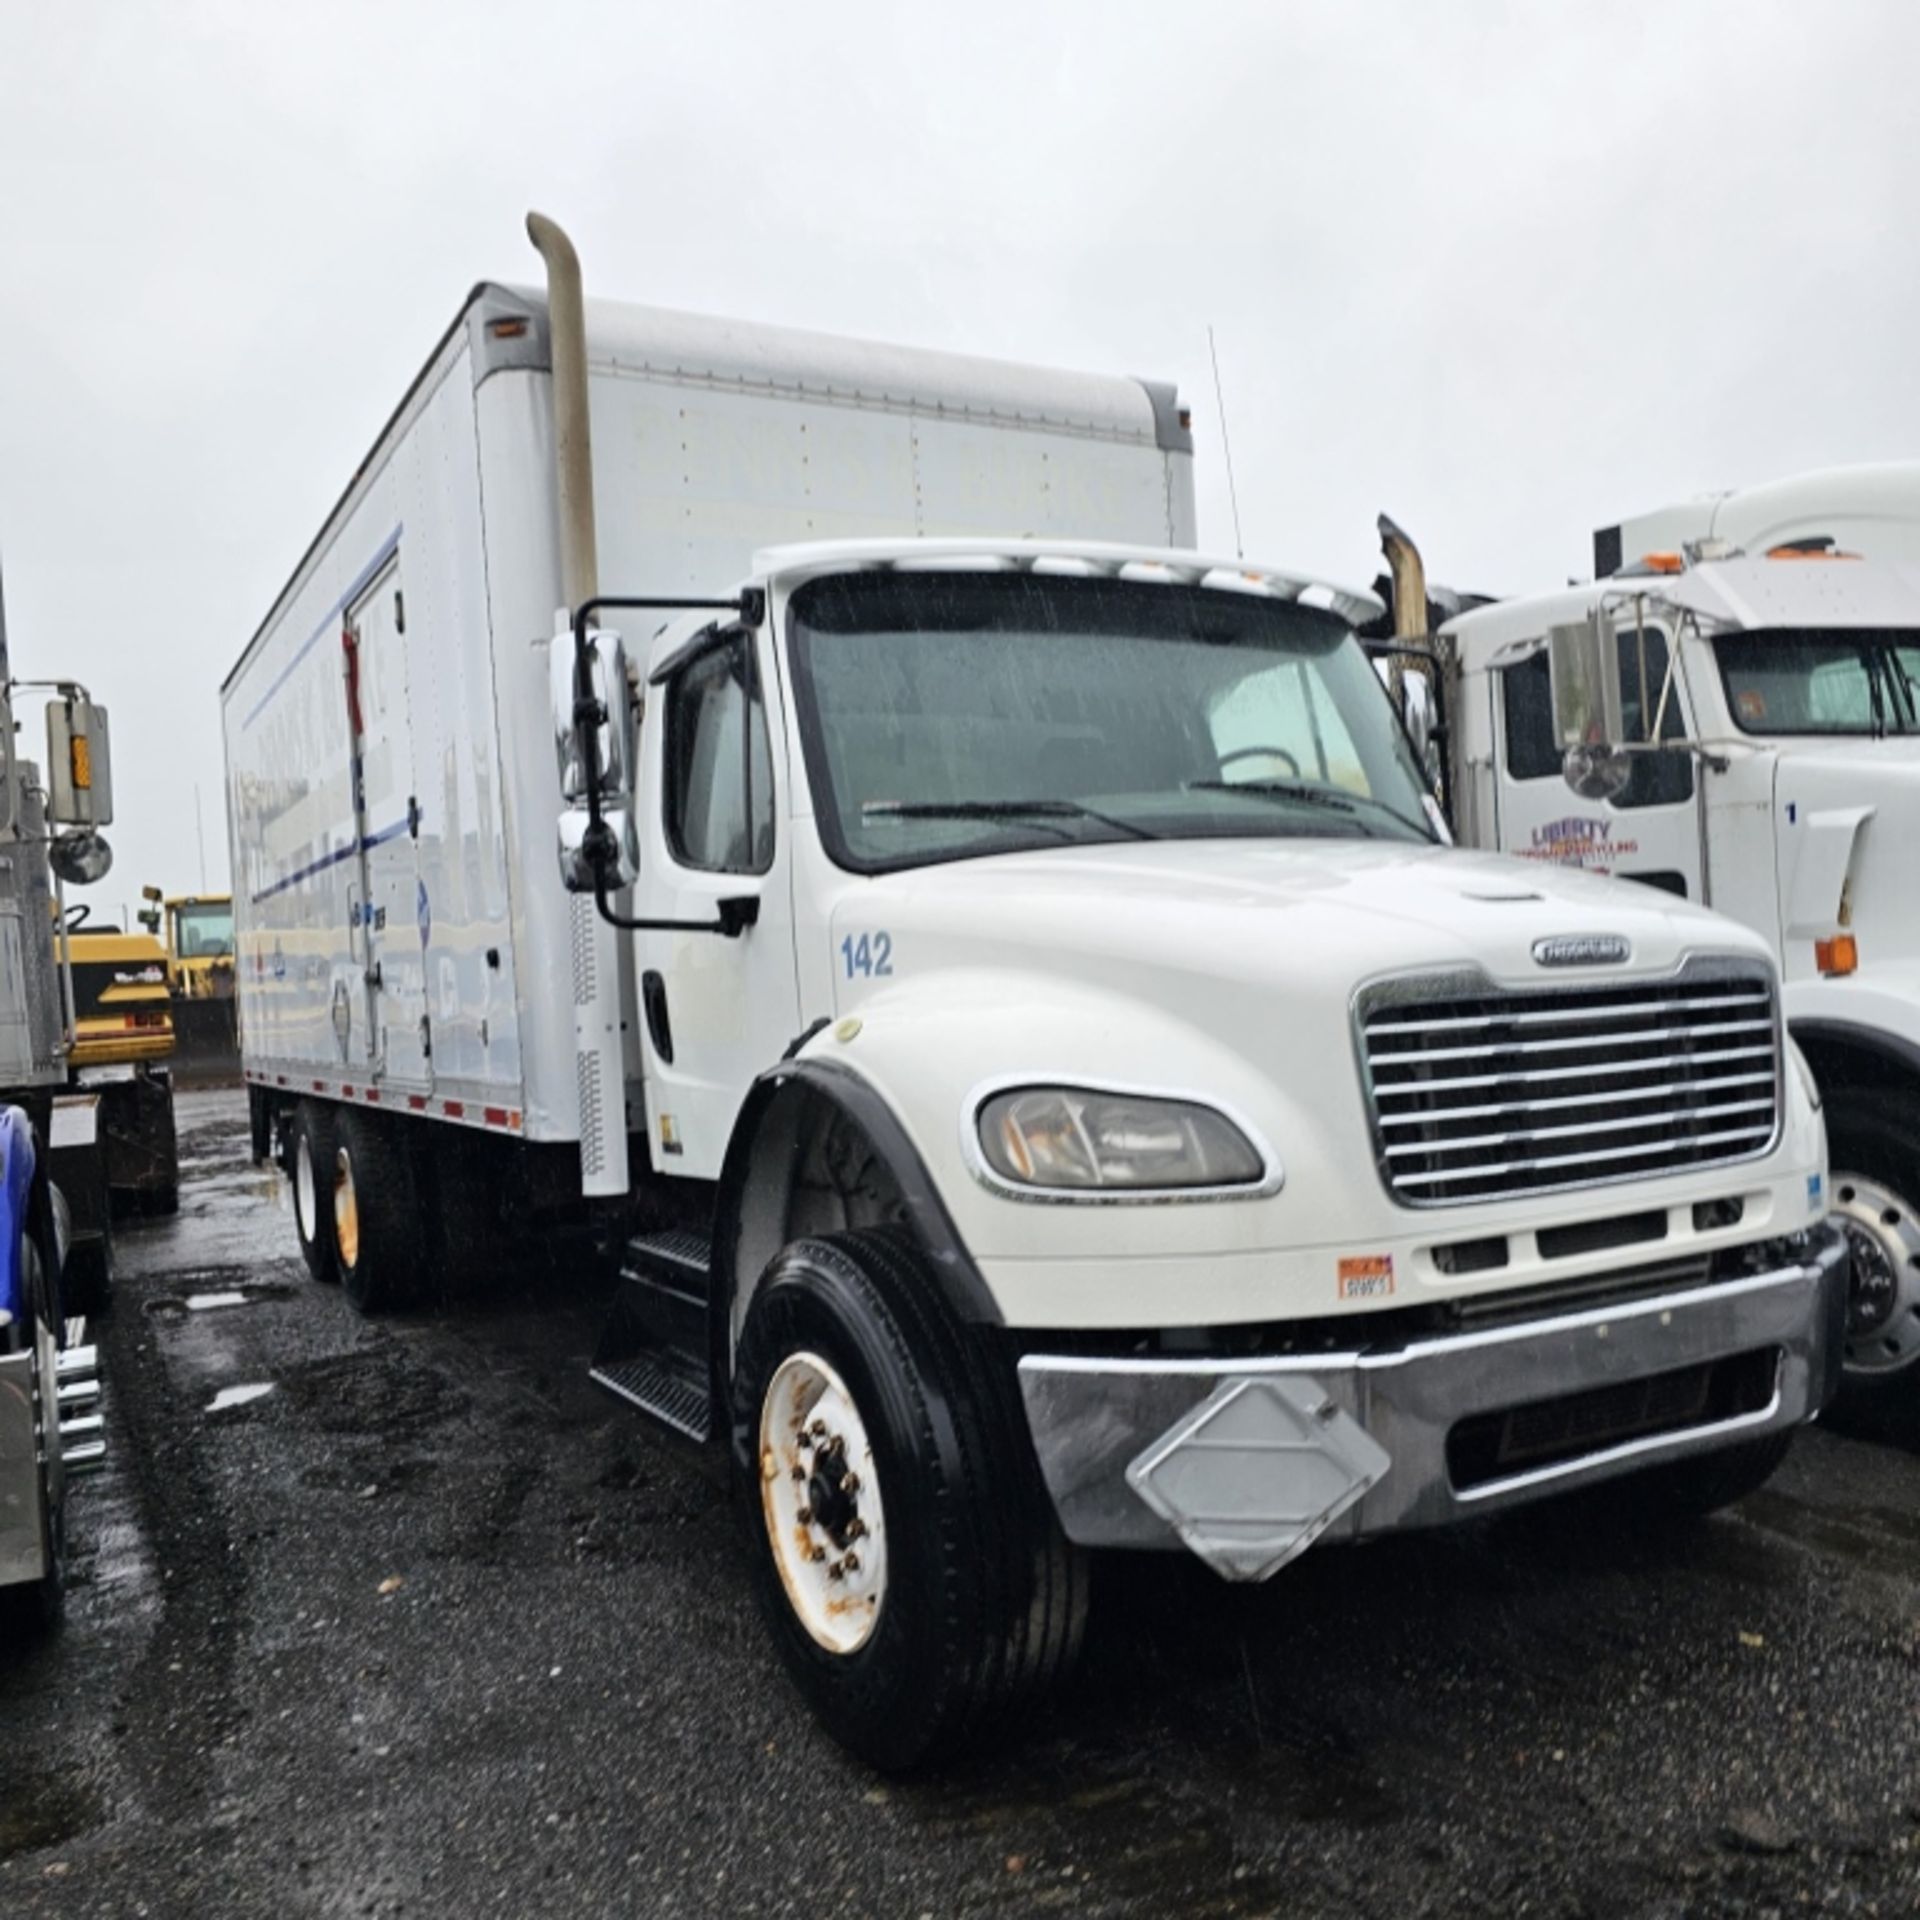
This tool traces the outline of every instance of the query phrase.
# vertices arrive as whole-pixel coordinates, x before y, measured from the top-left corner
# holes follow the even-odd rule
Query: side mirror
[[[1631,759],[1614,750],[1624,742],[1623,704],[1618,646],[1611,620],[1598,607],[1582,621],[1551,627],[1546,634],[1554,741],[1563,753],[1563,772],[1570,787],[1586,799],[1604,799],[1616,796],[1631,775]]]
[[[48,848],[48,864],[63,884],[79,886],[91,885],[104,878],[111,868],[111,849],[103,836],[90,828],[80,828],[53,835]]]
[[[603,808],[599,827],[602,847],[611,847],[611,859],[596,860],[587,847],[593,828],[586,806],[569,806],[559,817],[558,851],[562,883],[569,892],[593,894],[604,884],[611,893],[633,885],[639,870],[638,845],[631,812],[624,806]]]
[[[632,776],[632,707],[626,655],[621,637],[613,631],[593,630],[588,633],[590,696],[602,716],[591,734],[602,804],[617,805],[630,796]],[[570,804],[586,800],[587,721],[577,718],[576,652],[570,623],[560,620],[549,650],[550,705],[562,797]]]
[[[108,721],[106,709],[77,694],[49,703],[46,712],[48,776],[48,819],[55,825],[92,830],[111,824],[113,816]]]
[[[159,936],[161,915],[157,908],[139,911],[136,916],[138,922],[150,935]]]

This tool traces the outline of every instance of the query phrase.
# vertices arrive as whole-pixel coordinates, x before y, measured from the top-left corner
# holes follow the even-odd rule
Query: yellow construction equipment
[[[176,1045],[165,953],[153,935],[85,925],[86,908],[70,909],[60,935],[72,979],[72,1046],[68,1057],[73,1086],[98,1096],[109,1186],[117,1211],[173,1212],[178,1204],[178,1164],[170,1063]]]
[[[173,997],[173,1022],[176,1039],[174,1075],[182,1086],[232,1083],[240,1077],[234,990],[234,915],[230,894],[167,896],[156,886],[142,889],[148,907],[138,917],[150,933],[161,934],[163,914],[168,986]]]

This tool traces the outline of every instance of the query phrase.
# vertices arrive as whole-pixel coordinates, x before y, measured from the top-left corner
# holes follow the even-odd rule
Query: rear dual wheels
[[[375,1314],[405,1303],[419,1292],[424,1264],[421,1213],[407,1144],[377,1118],[346,1107],[330,1110],[314,1102],[302,1102],[295,1115],[288,1145],[296,1226],[303,1255],[314,1279],[340,1283],[355,1309]]]
[[[1011,1363],[946,1311],[936,1280],[917,1251],[890,1231],[867,1230],[796,1242],[775,1259],[750,1306],[734,1370],[733,1452],[757,1597],[788,1672],[828,1730],[852,1751],[885,1770],[910,1770],[1005,1729],[1066,1678],[1078,1654],[1087,1611],[1086,1557],[1061,1535],[1033,1455]]]

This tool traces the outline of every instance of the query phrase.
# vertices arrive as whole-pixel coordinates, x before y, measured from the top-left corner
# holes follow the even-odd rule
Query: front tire
[[[831,1735],[880,1769],[909,1771],[1004,1730],[1067,1678],[1083,1639],[1087,1594],[1086,1557],[1062,1536],[1033,1456],[1011,1361],[948,1312],[924,1258],[892,1231],[866,1230],[795,1242],[774,1259],[749,1309],[737,1356],[732,1404],[733,1455],[757,1599],[789,1674]]]
[[[1920,1282],[1920,1132],[1909,1102],[1878,1090],[1844,1087],[1833,1089],[1827,1101],[1833,1213],[1848,1239],[1854,1269],[1848,1302],[1843,1398],[1855,1410],[1920,1412]]]

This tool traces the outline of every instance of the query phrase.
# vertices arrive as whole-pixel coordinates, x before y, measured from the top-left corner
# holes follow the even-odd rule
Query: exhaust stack
[[[577,252],[562,227],[535,211],[526,215],[527,234],[546,265],[552,369],[551,378],[562,586],[569,610],[598,595],[598,580],[582,275]]]
[[[552,373],[551,382],[561,580],[566,605],[557,616],[552,647],[572,646],[571,611],[599,594],[582,274],[576,250],[563,229],[538,212],[528,212],[525,230],[546,264]],[[626,997],[623,947],[617,931],[600,916],[594,897],[575,893],[569,898],[576,1065],[577,1114],[583,1194],[595,1198],[619,1198],[629,1191],[625,1055],[621,1009]]]
[[[1406,641],[1425,639],[1429,630],[1425,566],[1415,542],[1385,513],[1377,517],[1376,525],[1393,584],[1393,618],[1395,639]]]

